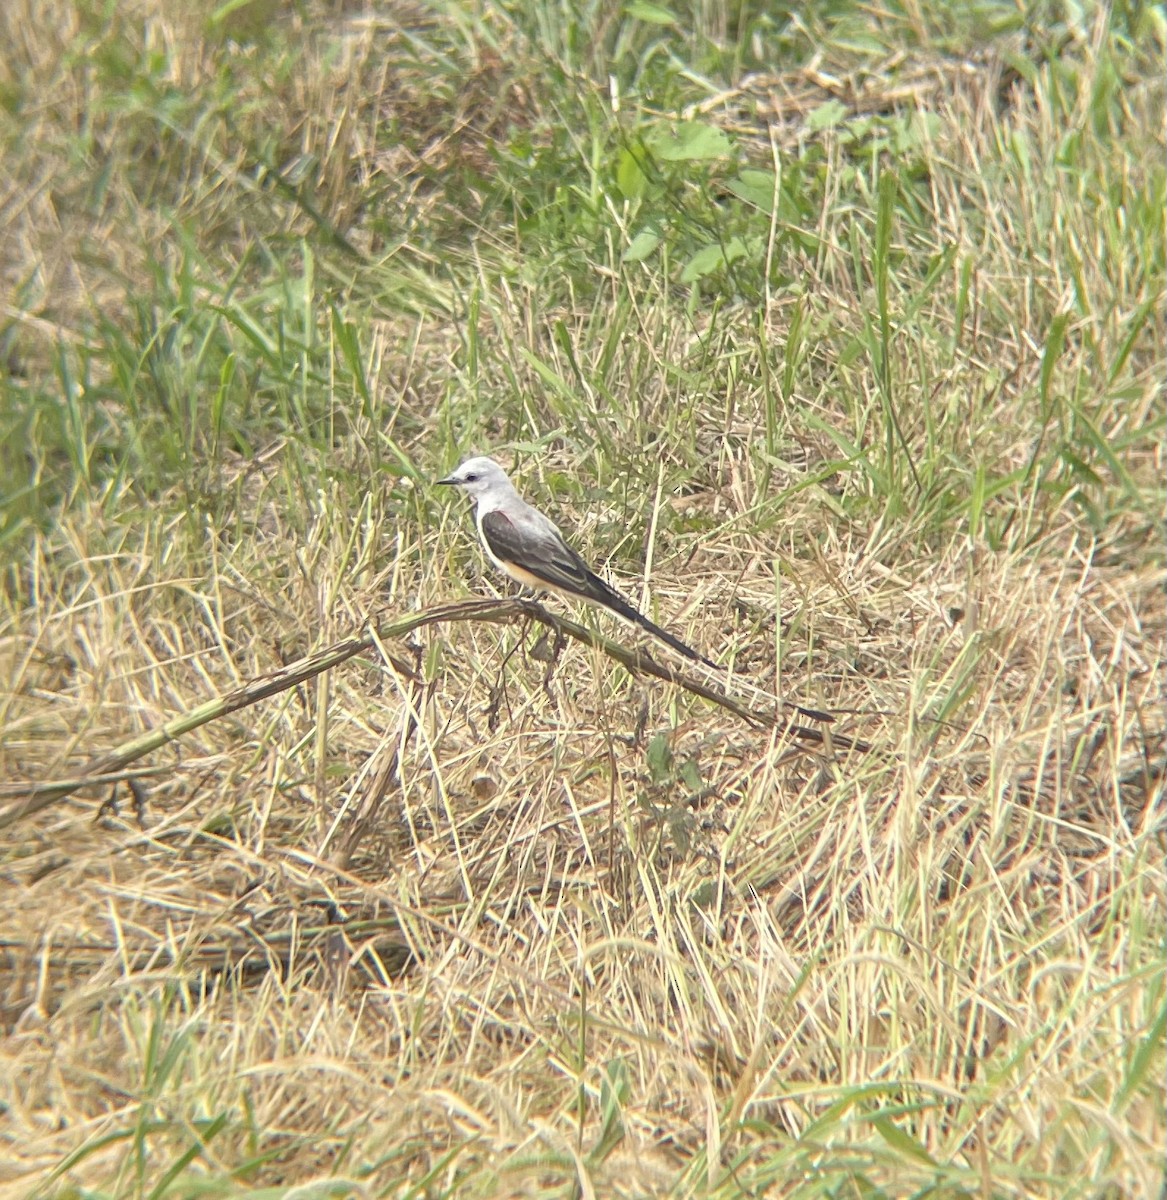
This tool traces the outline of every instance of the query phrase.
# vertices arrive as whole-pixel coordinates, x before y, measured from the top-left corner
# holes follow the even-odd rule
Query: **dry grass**
[[[1056,57],[1019,84],[998,41],[981,58],[919,48],[860,62],[844,34],[812,68],[754,75],[699,102],[759,169],[776,155],[816,198],[818,226],[767,233],[783,268],[749,297],[744,275],[685,291],[661,264],[620,265],[641,214],[609,188],[595,207],[610,223],[595,241],[581,182],[539,164],[567,139],[588,162],[590,127],[545,83],[567,53],[502,11],[301,12],[293,26],[216,41],[207,11],[176,18],[145,0],[102,30],[84,5],[23,25],[4,83],[11,170],[3,199],[7,431],[27,438],[30,490],[14,498],[0,629],[0,764],[9,782],[67,777],[85,759],[393,612],[485,589],[466,514],[424,483],[466,449],[513,446],[525,491],[560,515],[664,625],[734,667],[730,689],[829,709],[876,750],[814,753],[571,643],[544,687],[545,665],[498,625],[431,630],[196,731],[149,761],[140,822],[128,794],[93,820],[105,791],[63,801],[4,832],[0,978],[0,1195],[231,1195],[306,1184],[373,1195],[1157,1196],[1163,1177],[1165,647],[1162,418],[1162,244],[1138,243],[1135,195],[1161,188],[1162,168],[1116,136],[1160,110],[1162,81],[1119,53],[1102,17],[1070,32],[1075,96]],[[862,114],[928,110],[924,183],[903,188],[890,252],[890,394],[879,385],[877,182],[841,130],[810,138],[805,118],[832,97]],[[313,160],[311,198],[256,183],[258,157],[286,172],[293,152]],[[172,110],[100,56],[120,39],[146,56]],[[511,195],[504,141],[520,128],[533,146],[529,180]],[[218,427],[206,415],[221,374],[218,338],[237,358]],[[913,462],[884,447],[889,394]],[[350,373],[343,322],[358,329],[362,370]],[[410,686],[389,655],[413,657],[425,686]],[[940,285],[921,282],[950,246]]]

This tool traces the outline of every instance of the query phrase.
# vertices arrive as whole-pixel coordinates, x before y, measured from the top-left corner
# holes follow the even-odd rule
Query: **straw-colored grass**
[[[0,832],[0,1196],[312,1194],[1153,1197],[1163,1185],[1165,1036],[1164,715],[1162,13],[988,9],[985,28],[962,25],[964,8],[728,19],[716,8],[447,5],[366,12],[339,5],[40,5],[14,0],[0,19],[12,49],[0,69],[1,472],[0,759],[6,804],[22,784],[71,778],[87,760],[383,619],[492,590],[465,507],[428,483],[470,450],[489,450],[653,618],[728,667],[726,688],[754,708],[785,700],[836,714],[822,747],[755,726],[669,682],[630,673],[596,646],[569,640],[551,671],[533,630],[494,623],[430,626],[196,729],[139,762],[134,787],[81,789]],[[626,627],[592,616],[604,636],[640,643]]]

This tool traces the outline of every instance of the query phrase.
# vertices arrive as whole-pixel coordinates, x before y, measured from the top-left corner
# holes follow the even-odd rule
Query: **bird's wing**
[[[510,564],[527,577],[523,581],[537,580],[551,590],[562,592],[603,605],[622,617],[639,625],[689,659],[720,669],[716,664],[641,614],[630,602],[591,571],[578,553],[568,546],[555,526],[536,511],[525,521],[522,515],[513,520],[499,509],[480,515],[480,527],[482,536],[490,553],[502,563]]]
[[[480,522],[481,531],[489,549],[500,560],[514,564],[554,588],[582,596],[599,598],[596,585],[607,590],[582,559],[566,542],[550,522],[514,521],[499,509],[482,515]]]

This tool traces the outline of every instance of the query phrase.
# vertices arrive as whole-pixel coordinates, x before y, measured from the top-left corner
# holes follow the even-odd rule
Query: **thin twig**
[[[0,796],[13,801],[0,811],[0,831],[88,785],[109,780],[137,760],[209,722],[235,712],[294,687],[374,647],[381,641],[400,638],[429,625],[468,621],[503,623],[533,619],[557,632],[601,650],[632,672],[666,680],[723,708],[756,727],[783,727],[789,736],[820,746],[824,740],[822,731],[794,723],[782,711],[810,713],[793,705],[770,711],[755,710],[722,690],[653,658],[647,651],[618,644],[564,617],[553,614],[533,600],[514,598],[461,601],[375,623],[365,634],[351,637],[221,695],[95,758],[68,779],[0,787]],[[831,739],[834,748],[867,751],[869,744],[834,733]],[[392,667],[409,680],[416,679],[412,666],[391,656]]]

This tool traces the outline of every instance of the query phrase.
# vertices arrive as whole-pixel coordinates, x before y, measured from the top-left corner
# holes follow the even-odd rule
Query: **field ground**
[[[1157,1197],[1163,1184],[1167,1007],[1164,764],[1164,9],[1142,3],[757,4],[455,0],[412,3],[9,0],[0,10],[0,602],[0,1197],[430,1196]],[[87,760],[369,625],[500,588],[481,560],[464,502],[429,484],[468,453],[493,450],[590,557],[656,620],[730,667],[727,690],[758,708],[781,697],[837,716],[820,747],[750,724],[673,683],[631,674],[598,647],[570,641],[551,670],[535,634],[518,624],[434,624],[188,733],[136,762],[135,790],[91,787],[27,813],[23,785],[73,777]],[[631,630],[592,614],[594,631],[641,645]]]

